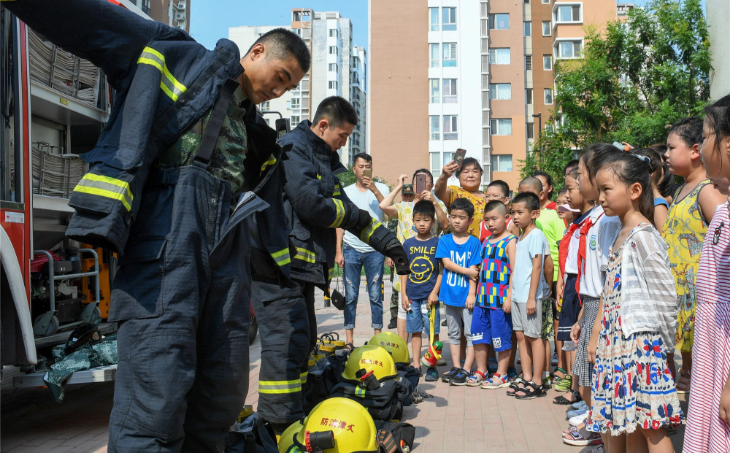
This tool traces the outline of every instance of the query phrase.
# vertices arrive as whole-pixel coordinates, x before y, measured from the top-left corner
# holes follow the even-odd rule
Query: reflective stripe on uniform
[[[272,258],[274,259],[278,266],[283,266],[291,263],[288,247],[278,252],[271,254]]]
[[[259,393],[270,394],[281,394],[301,392],[301,382],[300,378],[295,380],[285,381],[259,381]]]
[[[362,231],[360,235],[360,240],[365,243],[368,244],[371,237],[374,232],[378,227],[382,226],[382,224],[373,218],[367,228]]]
[[[125,181],[110,177],[91,173],[87,173],[79,182],[74,189],[75,192],[85,193],[104,197],[116,200],[121,201],[127,210],[130,211],[133,197],[129,184]]]
[[[145,47],[137,62],[139,64],[147,64],[156,67],[163,75],[160,85],[160,87],[164,93],[174,101],[177,101],[179,96],[181,96],[187,89],[184,85],[179,82],[170,72],[166,65],[165,59],[164,55],[150,47]]]
[[[273,165],[277,162],[277,159],[272,154],[269,159],[265,162],[263,164],[261,168],[261,172],[264,172],[267,167]]]
[[[362,388],[358,386],[358,387],[355,388],[355,394],[356,396],[361,398],[365,398],[366,390],[365,388]]]
[[[300,380],[303,385],[307,380],[308,372],[304,372],[300,374]]]
[[[332,199],[335,205],[336,209],[336,217],[333,223],[328,228],[335,228],[339,227],[344,219],[345,213],[345,209],[342,201],[338,199]]]
[[[341,189],[339,184],[335,184],[334,189],[333,196],[341,196]]]
[[[298,247],[296,247],[297,253],[294,258],[297,259],[305,261],[311,263],[315,263],[316,261],[316,254],[306,249]]]

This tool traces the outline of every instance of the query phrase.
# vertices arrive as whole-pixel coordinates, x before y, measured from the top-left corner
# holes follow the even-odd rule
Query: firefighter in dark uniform
[[[102,68],[115,92],[112,112],[95,148],[82,156],[92,167],[76,187],[69,203],[76,211],[67,230],[67,236],[121,254],[120,265],[111,296],[110,321],[118,321],[118,367],[108,446],[109,452],[222,452],[224,439],[242,407],[248,391],[249,360],[247,340],[251,275],[262,275],[283,286],[295,286],[289,278],[290,262],[287,232],[273,227],[284,216],[281,177],[282,148],[276,142],[277,134],[257,116],[255,104],[278,97],[296,86],[310,67],[310,54],[302,39],[282,28],[261,36],[242,58],[235,43],[222,38],[211,52],[183,31],[145,19],[107,0],[48,1],[44,0],[5,1],[2,5],[50,41]]]
[[[308,356],[316,342],[317,326],[314,308],[314,292],[317,287],[329,294],[329,284],[334,266],[336,246],[336,228],[347,229],[377,250],[392,259],[399,274],[409,274],[407,255],[395,235],[348,199],[336,175],[347,171],[339,159],[337,152],[346,142],[358,120],[355,110],[344,98],[333,96],[323,100],[317,109],[313,122],[305,120],[279,140],[283,147],[292,146],[283,165],[286,178],[284,193],[286,217],[292,250],[292,279],[298,284],[297,288],[282,288],[274,282],[254,278],[252,298],[260,329],[262,346],[262,362],[259,377],[259,413],[272,424],[279,434],[292,423],[305,417],[302,402],[302,383],[306,381]]]

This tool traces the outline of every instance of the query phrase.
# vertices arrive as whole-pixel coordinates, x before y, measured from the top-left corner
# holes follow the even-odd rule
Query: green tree
[[[666,127],[684,117],[700,114],[709,97],[709,75],[711,64],[707,26],[699,0],[650,0],[645,7],[631,10],[626,21],[609,22],[603,32],[587,26],[582,58],[574,60],[558,60],[555,64],[556,83],[555,108],[550,119],[560,125],[556,128],[547,127],[527,159],[522,162],[521,172],[524,176],[538,168],[553,173],[558,186],[563,181],[562,166],[590,143],[624,141],[638,148],[666,141]]]

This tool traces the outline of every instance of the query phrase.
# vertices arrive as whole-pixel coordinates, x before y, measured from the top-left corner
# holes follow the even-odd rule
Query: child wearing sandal
[[[599,199],[607,216],[619,216],[621,228],[609,251],[609,258],[598,318],[601,322],[595,323],[589,347],[589,361],[595,363],[593,381],[591,408],[587,422],[588,432],[600,433],[609,452],[648,451],[650,445],[652,453],[674,452],[667,428],[680,424],[681,410],[673,376],[669,369],[667,354],[674,346],[678,304],[674,281],[670,268],[666,244],[651,223],[654,207],[649,168],[642,158],[629,153],[613,153],[602,160],[596,179],[600,193]]]
[[[523,192],[513,198],[513,221],[523,232],[516,245],[516,264],[513,270],[511,292],[511,309],[513,328],[516,334],[523,370],[523,378],[515,380],[506,393],[518,399],[531,399],[545,396],[545,389],[534,381],[540,382],[541,374],[544,367],[545,351],[541,334],[542,326],[542,303],[551,293],[544,275],[544,266],[546,258],[550,252],[546,237],[537,227],[535,221],[540,214],[540,198],[532,192]]]
[[[510,286],[512,279],[512,269],[515,262],[516,238],[507,228],[509,217],[506,205],[499,200],[491,200],[484,208],[484,220],[490,234],[483,242],[481,252],[481,267],[477,292],[477,301],[474,309],[471,329],[477,367],[477,371],[467,382],[467,386],[480,386],[487,389],[503,388],[509,385],[507,373],[512,345],[512,327]],[[496,372],[490,379],[486,379],[487,371],[488,345],[492,345],[498,356],[498,366]]]

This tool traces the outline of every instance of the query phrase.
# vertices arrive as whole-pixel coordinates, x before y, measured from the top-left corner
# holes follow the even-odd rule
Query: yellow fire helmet
[[[357,402],[344,398],[330,398],[315,406],[304,421],[304,425],[294,439],[294,444],[303,452],[344,453],[378,453],[377,432],[372,418],[364,407]]]
[[[371,373],[379,380],[396,377],[397,373],[393,358],[385,348],[377,345],[365,345],[354,350],[350,355],[346,363],[342,376],[346,380],[359,382],[366,376]],[[358,377],[358,370],[364,370],[363,374]]]
[[[405,341],[399,335],[392,332],[381,332],[381,333],[374,335],[368,343],[370,345],[376,345],[385,348],[391,355],[395,363],[403,363],[409,366],[410,362],[410,358],[407,345]]]
[[[286,429],[279,439],[278,448],[279,453],[290,453],[295,449],[291,447],[294,446],[294,438],[301,429],[303,425],[302,421],[300,420],[295,422]]]

